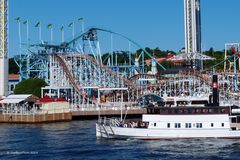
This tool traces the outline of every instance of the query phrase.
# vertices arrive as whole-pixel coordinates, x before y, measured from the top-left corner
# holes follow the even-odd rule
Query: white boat
[[[100,119],[96,125],[96,136],[104,138],[119,138],[150,139],[161,139],[184,138],[208,138],[212,137],[219,138],[240,138],[240,107],[236,106],[219,106],[219,98],[218,83],[217,75],[213,75],[213,79],[212,96],[197,96],[191,98],[189,97],[183,98],[182,96],[176,97],[172,100],[165,100],[165,106],[157,105],[159,106],[149,105],[147,108],[147,114],[142,114],[142,121],[136,122],[131,122],[119,121],[116,119]],[[207,97],[209,97],[209,101],[207,101]]]
[[[104,118],[100,119],[96,124],[96,136],[99,138],[135,139],[161,139],[184,138],[199,138],[203,137],[230,138],[240,138],[240,108],[236,107],[213,107],[207,106],[209,107],[157,107],[147,108],[147,114],[143,114],[142,121],[136,122],[131,121],[127,122],[122,122],[116,119],[110,119]]]

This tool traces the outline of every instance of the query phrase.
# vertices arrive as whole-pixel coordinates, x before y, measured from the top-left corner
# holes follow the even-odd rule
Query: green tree
[[[222,51],[213,51],[215,50],[211,47],[208,51],[203,52],[203,54],[207,55],[211,57],[215,58],[215,60],[208,60],[203,62],[204,69],[206,69],[210,68],[216,64],[217,64],[223,61],[224,59],[224,50]],[[222,70],[223,68],[224,63],[219,64],[216,68],[218,70]]]
[[[14,94],[32,94],[39,97],[41,96],[41,87],[45,87],[47,85],[45,81],[43,79],[35,78],[29,78],[29,79],[21,81],[21,82],[16,85],[14,92]]]
[[[15,74],[19,73],[19,68],[16,63],[15,64],[14,58],[10,58],[9,61],[9,74]]]

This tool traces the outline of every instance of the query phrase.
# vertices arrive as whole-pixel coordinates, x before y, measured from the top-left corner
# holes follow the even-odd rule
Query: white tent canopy
[[[214,60],[216,59],[209,56],[199,53],[181,53],[179,54],[178,54],[174,56],[173,57],[168,59],[168,61],[180,61],[178,60],[182,61],[197,60]]]
[[[5,98],[4,99],[0,101],[0,103],[9,104],[9,103],[14,104],[20,103],[21,102],[27,99],[33,95],[30,94],[23,94],[19,95],[10,95]]]

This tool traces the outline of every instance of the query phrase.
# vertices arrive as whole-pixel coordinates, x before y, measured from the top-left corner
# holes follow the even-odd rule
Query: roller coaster
[[[121,95],[124,97],[124,101],[136,103],[142,97],[153,94],[166,100],[170,97],[194,97],[210,97],[212,85],[211,77],[213,73],[212,69],[207,72],[192,70],[179,72],[173,76],[169,76],[151,73],[147,69],[144,55],[149,57],[153,63],[151,70],[156,70],[157,66],[163,70],[167,69],[160,63],[147,51],[137,43],[131,39],[121,34],[109,30],[98,28],[90,28],[84,32],[76,35],[75,38],[57,45],[45,43],[30,45],[26,55],[22,57],[16,56],[15,60],[21,69],[20,73],[22,78],[35,77],[43,78],[50,85],[42,89],[42,96],[47,95],[66,98],[72,105],[72,109],[88,107],[89,105],[93,106],[99,103],[107,105],[108,103],[120,101]],[[222,104],[227,103],[235,104],[240,101],[238,91],[240,87],[239,78],[236,72],[226,72],[217,73],[219,76],[220,101]],[[122,50],[114,51],[113,37],[117,37],[128,42],[128,50]],[[104,50],[109,49],[109,51],[103,51],[107,54],[103,60],[103,53],[100,47],[100,43],[104,34],[109,38],[110,45],[103,45]],[[124,62],[118,64],[118,54],[124,54]],[[141,50],[140,55],[134,55],[130,47]],[[237,56],[227,57],[221,63],[221,64],[232,58]],[[101,95],[105,96],[104,100],[100,100]]]

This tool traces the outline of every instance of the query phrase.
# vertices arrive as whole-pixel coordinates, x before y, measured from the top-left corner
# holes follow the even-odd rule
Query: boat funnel
[[[219,98],[218,83],[218,75],[213,75],[213,79],[212,84],[213,82],[212,86],[213,84],[212,88],[213,98],[212,105],[215,106],[219,106]]]

